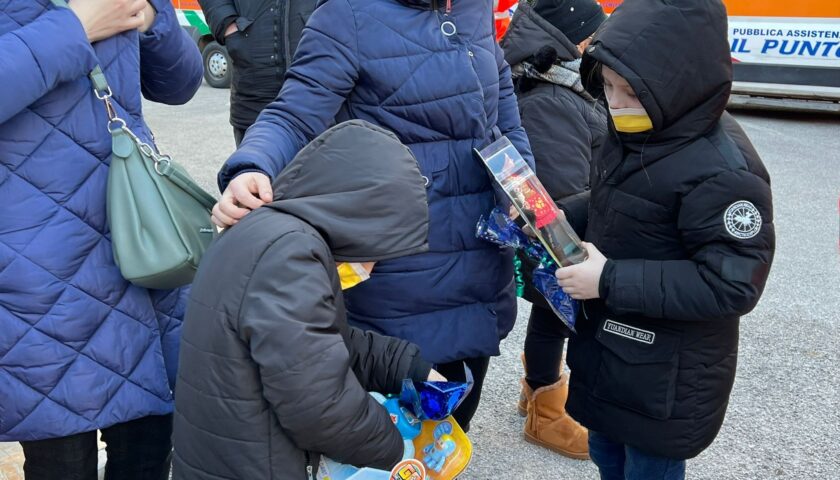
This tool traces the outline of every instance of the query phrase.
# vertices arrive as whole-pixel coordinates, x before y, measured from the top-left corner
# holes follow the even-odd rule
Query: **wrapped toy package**
[[[475,154],[486,166],[495,180],[510,199],[516,209],[546,249],[558,266],[564,267],[583,262],[588,257],[578,236],[562,216],[560,211],[537,177],[507,137],[503,137],[480,151],[476,150]]]
[[[387,411],[404,440],[404,459],[390,471],[356,467],[338,463],[322,456],[316,480],[453,480],[465,470],[472,456],[472,446],[468,438],[451,414],[469,393],[473,383],[471,373],[467,370],[467,382],[415,382],[404,380],[401,396],[386,396],[376,393],[370,393]]]
[[[552,257],[542,243],[524,233],[522,229],[499,207],[494,207],[488,217],[481,217],[477,225],[476,237],[503,247],[508,247],[522,252],[539,265],[533,271],[532,279],[534,287],[540,292],[556,315],[571,331],[576,332],[575,327],[577,308],[577,302],[564,292],[559,285],[555,276],[557,266]]]

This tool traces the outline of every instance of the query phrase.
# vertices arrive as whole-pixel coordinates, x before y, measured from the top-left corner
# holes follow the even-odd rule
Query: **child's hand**
[[[582,242],[588,253],[588,259],[581,264],[560,268],[556,272],[556,276],[558,283],[568,295],[575,299],[580,300],[599,298],[599,285],[602,272],[607,259],[593,244]]]
[[[445,382],[448,380],[438,372],[436,370],[432,369],[429,374],[427,380],[427,381],[436,382]]]

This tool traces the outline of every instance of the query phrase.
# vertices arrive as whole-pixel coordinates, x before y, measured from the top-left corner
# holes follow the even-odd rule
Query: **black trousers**
[[[237,149],[239,147],[244,137],[246,130],[247,129],[242,129],[235,127],[233,127],[234,138]]]
[[[560,362],[562,358],[564,343],[571,333],[569,329],[554,313],[551,309],[533,305],[530,316],[526,336],[524,350],[526,366],[526,381],[531,388],[535,389],[554,384],[560,379]]]
[[[172,424],[172,415],[151,416],[112,426],[102,430],[102,439],[106,444],[107,461],[105,469],[105,480],[167,480],[169,476],[172,446],[171,442]],[[93,431],[55,439],[21,442],[25,458],[24,471],[26,480],[97,480],[97,453],[96,431]]]
[[[436,366],[436,370],[450,381],[455,381],[462,382],[466,380],[464,369],[464,363],[470,368],[475,383],[470,393],[467,397],[452,415],[465,432],[469,431],[471,421],[478,407],[482,388],[489,364],[489,357],[479,357],[447,363]]]

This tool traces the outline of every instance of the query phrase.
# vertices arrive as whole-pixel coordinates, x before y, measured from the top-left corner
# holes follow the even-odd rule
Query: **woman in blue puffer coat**
[[[141,115],[141,96],[170,105],[188,102],[200,84],[203,67],[196,46],[180,27],[169,0],[70,0],[70,9],[56,6],[50,0],[0,1],[0,264],[0,441],[21,441],[26,459],[24,470],[27,479],[96,479],[97,466],[96,431],[101,429],[108,453],[106,479],[167,479],[170,450],[172,390],[183,306],[178,292],[148,291],[125,282],[113,260],[106,219],[105,200],[111,143],[105,106],[95,95],[87,75],[98,64],[102,66],[112,89],[116,111],[143,140],[151,143],[152,135]]]
[[[464,362],[471,367],[477,385],[455,416],[466,430],[476,408],[489,357],[499,353],[499,342],[512,328],[516,312],[511,253],[475,238],[475,226],[480,216],[488,213],[495,204],[493,187],[483,165],[472,157],[472,149],[486,146],[501,135],[507,135],[531,165],[534,161],[521,124],[508,66],[494,38],[492,0],[326,0],[311,15],[278,98],[263,111],[256,124],[249,129],[239,150],[228,160],[218,176],[223,198],[214,210],[214,219],[219,226],[231,225],[272,198],[271,181],[306,144],[338,120],[363,119],[394,132],[414,153],[426,182],[430,214],[429,253],[379,263],[368,281],[347,293],[348,318],[355,326],[406,339],[420,346],[422,355],[449,379],[462,379]]]

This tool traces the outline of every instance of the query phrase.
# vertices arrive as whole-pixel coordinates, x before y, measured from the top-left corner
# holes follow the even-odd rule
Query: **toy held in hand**
[[[472,446],[467,436],[452,417],[448,417],[441,421],[431,420],[420,420],[412,411],[412,406],[402,404],[399,398],[394,396],[384,396],[378,393],[370,393],[386,409],[392,421],[404,439],[404,459],[390,471],[356,467],[351,465],[341,464],[322,456],[315,480],[453,480],[465,470],[471,458]],[[459,383],[457,382],[427,382],[431,383]]]
[[[408,379],[403,380],[402,391],[400,397],[400,402],[412,410],[413,414],[422,420],[442,420],[450,416],[454,411],[464,400],[472,389],[474,382],[471,371],[465,366],[465,374],[466,382],[438,381],[427,381],[419,382]]]
[[[476,237],[501,246],[513,248],[521,251],[539,264],[533,273],[533,284],[546,300],[553,311],[570,330],[575,331],[574,327],[576,320],[577,302],[561,289],[554,274],[557,268],[556,264],[545,248],[541,243],[525,234],[519,226],[499,207],[495,207],[486,218],[482,217],[477,224]]]
[[[480,159],[490,172],[495,181],[500,185],[516,209],[554,260],[557,265],[568,266],[583,262],[588,256],[577,235],[565,219],[535,174],[506,136],[502,138],[480,151],[475,150],[476,157]]]

